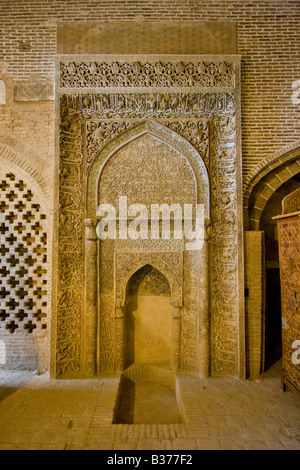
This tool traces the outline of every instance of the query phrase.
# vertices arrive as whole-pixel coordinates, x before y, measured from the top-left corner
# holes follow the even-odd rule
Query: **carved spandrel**
[[[164,125],[183,137],[194,146],[207,166],[209,162],[209,124],[206,119],[196,120],[180,120],[170,121],[166,119],[160,120]],[[87,121],[86,126],[86,138],[87,142],[86,151],[86,160],[88,164],[92,162],[96,154],[104,145],[118,134],[127,130],[133,123],[129,121]]]

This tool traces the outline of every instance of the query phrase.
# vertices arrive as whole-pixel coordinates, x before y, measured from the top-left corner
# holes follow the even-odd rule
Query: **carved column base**
[[[115,310],[115,372],[122,372],[124,369],[125,359],[124,355],[125,349],[125,315],[124,308],[118,305]]]

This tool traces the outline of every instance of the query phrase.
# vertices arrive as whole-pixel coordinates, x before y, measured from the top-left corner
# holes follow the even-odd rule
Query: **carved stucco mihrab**
[[[139,61],[135,57],[121,63],[116,60],[103,61],[99,58],[73,59],[61,56],[57,63],[58,142],[57,158],[59,167],[58,189],[59,197],[57,224],[57,291],[56,312],[57,318],[56,355],[52,369],[53,375],[89,373],[122,368],[123,306],[127,275],[147,263],[157,268],[164,262],[170,267],[169,277],[164,273],[173,288],[173,344],[173,369],[205,374],[235,375],[243,372],[242,346],[243,326],[241,320],[240,266],[241,246],[238,225],[242,223],[239,211],[239,180],[240,164],[239,131],[239,57],[213,58],[183,57],[169,61],[152,57]],[[180,240],[161,240],[161,246],[151,240],[107,240],[100,243],[95,234],[95,212],[102,172],[120,149],[126,156],[126,146],[133,145],[136,162],[138,167],[137,146],[144,141],[150,143],[155,138],[162,148],[169,148],[169,158],[182,158],[182,166],[194,173],[197,201],[205,204],[205,217],[211,220],[209,241],[200,252],[185,252]],[[182,178],[183,193],[191,197],[194,189],[185,186]],[[85,258],[97,261],[85,269]],[[86,282],[94,277],[93,288]],[[119,266],[129,264],[123,273]],[[125,171],[123,183],[129,178]],[[109,177],[105,187],[109,190]],[[174,266],[169,259],[177,260]]]
[[[189,163],[195,176],[195,183],[197,203],[204,205],[205,217],[209,219],[209,184],[207,168],[194,147],[190,144],[178,134],[165,126],[152,120],[145,120],[141,123],[137,124],[133,123],[131,127],[125,132],[118,135],[103,147],[96,155],[92,163],[88,169],[88,178],[90,183],[87,186],[86,214],[88,218],[94,218],[99,201],[95,196],[98,192],[99,180],[103,169],[112,156],[119,150],[135,140],[143,138],[147,134],[152,136],[153,142],[167,143],[170,152],[176,151],[181,155],[182,159]],[[157,171],[155,166],[152,171]],[[139,161],[136,162],[138,167]]]

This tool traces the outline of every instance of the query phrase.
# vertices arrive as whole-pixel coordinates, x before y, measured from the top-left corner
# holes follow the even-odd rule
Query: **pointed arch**
[[[178,263],[178,268],[177,272],[160,254],[158,257],[156,253],[145,253],[139,253],[139,256],[132,256],[129,263],[124,263],[123,266],[124,271],[121,273],[118,269],[118,265],[115,274],[118,279],[116,286],[116,304],[117,304],[123,307],[125,305],[127,285],[133,275],[140,269],[147,265],[149,265],[161,272],[167,280],[170,286],[171,295],[170,295],[172,304],[180,306],[182,305],[182,265]]]
[[[199,154],[192,145],[174,131],[155,121],[146,121],[129,129],[109,142],[96,156],[88,172],[87,183],[86,218],[94,218],[96,213],[97,192],[102,172],[107,162],[117,151],[130,142],[146,134],[149,134],[167,144],[180,153],[190,166],[193,172],[195,179],[197,195],[197,204],[204,204],[205,219],[210,217],[210,207],[209,200],[210,196],[209,183],[209,176],[204,162]]]
[[[153,267],[150,263],[146,263],[131,276],[127,282],[126,297],[126,302],[124,308],[124,326],[126,331],[124,341],[124,368],[126,369],[136,363],[159,363],[169,367],[171,363],[172,337],[172,315],[173,311],[171,303],[170,283],[165,275],[159,270]],[[147,282],[144,285],[148,294],[139,290],[145,279],[155,279],[154,284]],[[160,293],[156,292],[159,285]],[[147,296],[151,295],[151,299]]]
[[[169,284],[170,288],[170,296],[174,301],[174,296],[177,290],[176,286],[178,282],[176,278],[176,274],[172,268],[166,264],[163,260],[159,260],[159,262],[151,260],[142,261],[130,269],[125,279],[124,292],[124,296],[123,300],[125,305],[125,301],[127,288],[131,280],[136,273],[147,266],[149,266],[155,269],[161,273],[165,277]]]
[[[265,331],[266,313],[268,309],[268,297],[276,305],[280,306],[280,299],[275,297],[280,290],[276,289],[268,296],[265,286],[267,278],[267,254],[270,237],[265,237],[266,231],[266,225],[264,219],[268,205],[274,195],[288,182],[300,174],[300,145],[299,141],[292,144],[266,159],[253,169],[245,183],[244,202],[244,216],[246,245],[245,258],[246,284],[249,294],[246,306],[246,329],[247,343],[246,348],[248,352],[247,365],[247,376],[254,377],[258,375],[263,371],[266,353],[265,348]],[[278,278],[274,277],[277,267],[277,261],[274,257],[275,250],[274,237],[271,252],[272,259],[268,260],[272,267],[272,283],[279,281],[279,271]],[[261,254],[256,257],[255,269],[257,277],[253,276],[254,271],[252,262],[253,250]],[[272,315],[274,311],[272,307]]]
[[[243,184],[244,190],[245,198],[249,197],[249,195],[253,189],[260,179],[266,175],[270,170],[275,168],[281,165],[286,162],[291,161],[299,154],[300,144],[299,140],[280,149],[276,152],[268,157],[263,159],[260,163],[253,168],[245,179]]]

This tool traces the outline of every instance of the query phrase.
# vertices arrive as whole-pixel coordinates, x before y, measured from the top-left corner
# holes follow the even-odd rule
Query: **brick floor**
[[[183,405],[184,423],[170,425],[112,424],[114,407],[120,378],[115,376],[98,377],[94,379],[68,380],[50,380],[47,374],[39,376],[28,372],[0,371],[0,450],[13,449],[48,450],[72,449],[135,450],[198,450],[239,449],[300,450],[300,399],[290,391],[282,392],[280,386],[280,375],[281,367],[279,362],[257,381],[247,381],[225,378],[214,378],[202,379],[184,374],[179,375],[179,388]]]

